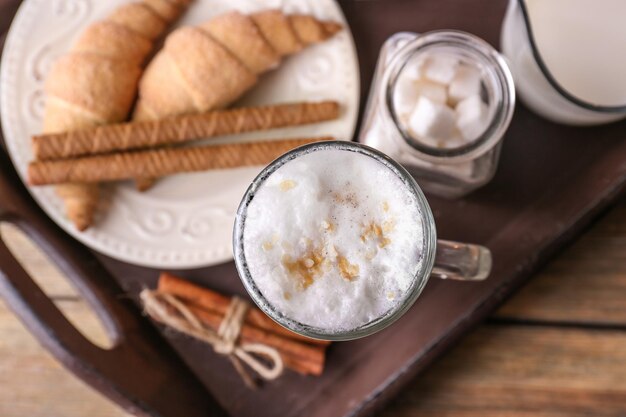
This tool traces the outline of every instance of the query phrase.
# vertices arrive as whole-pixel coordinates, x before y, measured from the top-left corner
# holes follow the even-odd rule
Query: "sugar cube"
[[[446,88],[444,85],[426,80],[422,79],[415,82],[415,87],[419,96],[423,96],[435,102],[440,103],[445,103],[447,100],[447,93]]]
[[[451,136],[442,143],[442,148],[448,149],[452,149],[464,146],[469,142],[465,140],[457,129],[455,129]]]
[[[478,138],[486,128],[488,124],[488,113],[486,104],[482,100],[479,95],[474,95],[460,101],[456,107],[456,126],[465,140],[473,140]]]
[[[403,74],[415,80],[421,78],[421,69],[423,62],[423,58],[416,56],[409,58],[409,59],[404,66],[402,70]]]
[[[445,54],[438,54],[428,58],[424,64],[423,72],[425,77],[430,80],[442,84],[449,84],[452,80],[455,74],[458,61],[455,57]]]
[[[393,101],[395,110],[398,115],[403,116],[407,115],[412,111],[419,96],[419,92],[416,84],[416,80],[403,71],[403,72],[399,74],[393,93]]]
[[[437,103],[423,96],[421,96],[418,100],[412,113],[408,121],[408,128],[413,134],[417,135],[416,139],[428,138],[445,139],[451,136],[455,127],[455,112],[444,104]]]
[[[423,145],[425,145],[429,147],[437,149],[441,149],[443,146],[443,140],[427,136],[418,136],[419,138],[419,142]],[[411,135],[417,136],[416,134],[411,131]]]
[[[468,97],[480,94],[481,80],[481,75],[478,69],[469,65],[459,65],[453,78],[448,87],[448,92],[451,103],[455,104]]]

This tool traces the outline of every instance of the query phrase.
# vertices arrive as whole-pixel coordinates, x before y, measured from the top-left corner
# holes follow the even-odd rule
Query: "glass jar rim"
[[[401,47],[394,55],[383,73],[379,101],[385,114],[385,119],[397,132],[406,144],[410,146],[423,160],[435,163],[458,163],[475,159],[487,152],[497,145],[504,134],[510,123],[515,105],[515,89],[512,75],[504,57],[494,48],[482,39],[466,32],[455,30],[436,30],[421,34]],[[493,70],[496,78],[496,85],[502,97],[502,105],[496,108],[489,125],[479,138],[464,146],[448,149],[437,149],[424,145],[416,144],[414,139],[407,132],[400,128],[400,121],[393,104],[393,90],[399,75],[407,61],[417,53],[436,45],[462,47],[483,58]]]
[[[238,208],[233,231],[233,248],[235,264],[241,280],[246,290],[257,306],[266,314],[280,325],[292,331],[311,338],[335,341],[342,341],[356,339],[376,333],[397,320],[410,308],[421,293],[427,282],[434,264],[437,238],[434,218],[425,196],[413,177],[398,163],[383,153],[371,147],[355,142],[334,140],[311,143],[294,149],[284,154],[272,162],[259,173],[248,188]],[[329,150],[350,151],[373,158],[394,172],[407,186],[415,197],[421,214],[424,233],[421,264],[403,298],[398,304],[376,319],[354,329],[333,331],[303,324],[282,314],[266,299],[255,284],[248,267],[244,247],[245,222],[248,208],[256,192],[271,175],[282,166],[298,157],[320,150]]]

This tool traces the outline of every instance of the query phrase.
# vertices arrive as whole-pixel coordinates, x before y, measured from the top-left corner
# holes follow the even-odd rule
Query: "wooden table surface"
[[[622,201],[600,220],[572,246],[567,249],[485,323],[424,374],[416,379],[394,402],[381,412],[381,416],[528,417],[626,416],[626,201]],[[111,417],[128,415],[66,371],[40,347],[0,300],[0,416],[5,417],[84,417]],[[29,242],[8,225],[0,225],[0,232],[11,245],[40,284],[81,330],[99,344],[106,346],[107,340],[95,317],[61,276]]]

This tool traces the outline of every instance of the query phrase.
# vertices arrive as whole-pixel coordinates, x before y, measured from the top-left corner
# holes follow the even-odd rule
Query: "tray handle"
[[[109,350],[100,348],[87,339],[65,316],[32,278],[15,257],[0,234],[0,292],[9,306],[20,318],[28,328],[47,349],[56,352],[63,352],[63,356],[72,356],[69,351],[84,352],[90,355],[97,354],[96,350]],[[111,350],[120,344],[120,332],[119,327],[115,319],[97,299],[93,292],[83,286],[84,281],[73,278],[72,283],[77,286],[81,295],[86,298],[103,324],[112,343]],[[10,214],[0,214],[0,223],[10,223],[16,226],[25,233],[41,247],[47,255],[57,259],[61,258],[59,252],[62,248],[56,249],[52,255],[50,245],[41,245],[42,240],[48,242],[24,222]],[[62,267],[64,274],[68,271],[68,267]],[[65,275],[75,276],[75,273]]]
[[[8,222],[18,227],[42,249],[73,284],[99,317],[113,343],[112,348],[104,349],[95,345],[76,329],[46,295],[14,256],[0,236],[0,295],[40,342],[47,349],[66,367],[76,375],[133,414],[141,416],[175,417],[226,416],[225,412],[150,322],[141,313],[139,309],[123,292],[114,279],[85,247],[65,234],[43,212],[32,199],[16,174],[6,154],[0,150],[0,221]]]

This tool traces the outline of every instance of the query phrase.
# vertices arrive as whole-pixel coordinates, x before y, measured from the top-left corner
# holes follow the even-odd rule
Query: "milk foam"
[[[423,244],[422,218],[416,199],[407,186],[393,171],[371,157],[346,150],[322,149],[299,157],[278,168],[258,189],[248,207],[243,239],[245,255],[251,275],[261,293],[279,312],[303,324],[332,331],[350,330],[361,326],[385,314],[402,300],[420,267]]]

